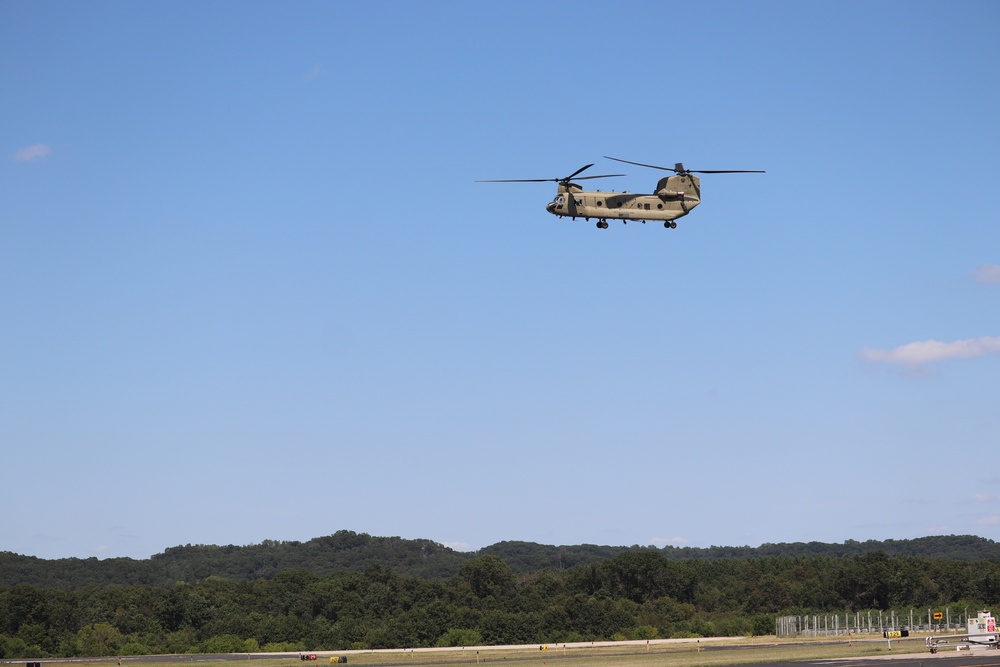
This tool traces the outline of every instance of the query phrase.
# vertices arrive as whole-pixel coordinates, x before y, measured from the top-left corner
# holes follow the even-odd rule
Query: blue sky
[[[555,544],[729,545],[972,534],[1000,540],[1000,479],[992,464],[1000,437],[1000,80],[1000,5],[994,2],[575,2],[7,2],[0,3],[0,426],[5,478],[0,495],[0,549],[43,557],[146,557],[178,544],[252,544],[265,539],[304,540],[342,530],[435,540],[465,550],[513,539]],[[766,169],[766,174],[702,176],[702,205],[675,228],[559,220],[544,212],[554,185],[474,183],[476,179],[560,177],[588,163],[628,177],[587,185],[649,192],[664,173],[602,160],[603,156],[696,169]]]

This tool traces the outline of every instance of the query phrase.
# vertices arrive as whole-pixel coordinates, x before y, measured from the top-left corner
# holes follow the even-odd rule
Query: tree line
[[[326,650],[562,642],[690,636],[772,634],[776,615],[955,606],[986,607],[1000,603],[1000,560],[963,561],[873,552],[858,556],[773,556],[739,559],[670,559],[655,550],[630,550],[599,562],[519,574],[498,556],[487,554],[465,560],[452,578],[434,579],[399,574],[377,563],[360,572],[343,570],[321,575],[302,569],[283,570],[266,579],[236,580],[214,576],[166,587],[146,584],[47,588],[22,583],[0,589],[0,658],[32,658],[167,653]]]
[[[758,547],[675,547],[574,545],[570,546],[550,546],[527,542],[501,542],[472,553],[462,553],[428,540],[409,540],[396,537],[374,537],[348,530],[304,542],[267,540],[259,544],[243,546],[185,545],[170,548],[148,559],[114,558],[101,560],[72,558],[48,560],[0,551],[0,587],[24,584],[47,588],[79,588],[88,586],[131,585],[173,586],[180,582],[195,583],[211,576],[248,581],[273,578],[279,572],[300,568],[321,577],[345,570],[361,572],[376,564],[402,575],[433,580],[447,580],[456,576],[465,563],[487,554],[503,559],[514,572],[520,574],[549,569],[562,570],[601,562],[629,552],[649,552],[671,560],[704,560],[756,558],[772,556],[821,557],[859,556],[878,551],[891,556],[914,556],[969,561],[1000,557],[1000,549],[994,541],[975,536],[936,536],[910,540],[860,541],[848,540],[842,544],[810,543],[765,544]]]

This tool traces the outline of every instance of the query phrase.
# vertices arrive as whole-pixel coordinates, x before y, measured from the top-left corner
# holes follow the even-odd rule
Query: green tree
[[[538,624],[536,620],[529,616],[500,611],[491,611],[484,614],[481,627],[482,637],[485,644],[490,645],[535,643]]]
[[[667,594],[667,561],[656,552],[631,551],[620,555],[602,564],[607,580],[606,586],[615,596],[621,596],[638,603],[657,598]]]
[[[883,552],[873,552],[857,558],[847,557],[838,562],[836,578],[836,589],[848,610],[873,609],[888,609],[890,598],[890,580],[891,568],[888,556]]]
[[[24,658],[29,657],[28,645],[22,639],[0,634],[0,659],[15,658]]]
[[[173,632],[167,633],[165,639],[165,645],[167,653],[179,654],[192,652],[196,644],[196,632],[194,628],[190,627],[185,627]]]
[[[510,568],[503,560],[496,556],[486,555],[467,562],[462,566],[459,577],[468,584],[475,596],[481,599],[492,596],[498,598],[511,592],[514,587],[514,578]]]
[[[135,656],[148,655],[152,653],[152,652],[146,644],[138,641],[128,641],[121,645],[119,651],[122,655]]]
[[[479,631],[472,629],[450,628],[434,643],[437,647],[479,646],[483,645],[483,638]]]
[[[753,636],[771,635],[775,633],[775,617],[767,614],[758,614],[750,618],[750,630]]]
[[[211,637],[200,645],[203,653],[238,653],[243,652],[244,646],[244,640],[237,635],[229,634],[224,634]]]
[[[84,626],[77,634],[76,644],[80,655],[90,657],[100,657],[116,655],[121,642],[122,636],[119,630],[110,624],[102,622]]]

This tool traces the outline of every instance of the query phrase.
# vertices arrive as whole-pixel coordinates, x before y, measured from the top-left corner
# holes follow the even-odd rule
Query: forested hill
[[[549,546],[527,542],[501,542],[480,550],[477,555],[495,555],[506,561],[513,571],[521,573],[549,569],[562,569],[612,558],[626,551],[651,551],[671,560],[704,559],[742,559],[775,556],[798,557],[829,557],[858,556],[878,551],[890,556],[911,556],[963,561],[1000,559],[1000,544],[977,535],[925,537],[907,540],[864,541],[848,540],[844,543],[799,542],[793,543],[765,544],[758,547],[730,547],[714,546],[706,548],[666,546],[662,548],[634,546],[628,547],[615,547],[591,545],[563,546]]]
[[[504,560],[515,574],[551,569],[566,569],[607,560],[629,551],[649,551],[672,560],[744,559],[771,556],[856,556],[878,551],[890,556],[914,556],[962,561],[1000,559],[1000,544],[978,536],[941,536],[914,539],[858,542],[850,540],[842,544],[810,543],[765,544],[758,547],[617,547],[590,545],[550,546],[527,542],[501,542],[474,553],[461,553],[429,540],[408,540],[397,537],[378,537],[341,530],[335,534],[306,541],[265,541],[257,545],[237,546],[186,545],[171,548],[146,560],[79,558],[47,560],[0,551],[0,588],[23,584],[46,588],[76,589],[88,586],[129,585],[137,584],[169,587],[181,582],[198,582],[213,576],[229,580],[271,579],[277,572],[302,569],[321,577],[339,571],[361,572],[376,564],[400,575],[431,580],[448,579],[456,575],[464,562],[490,554]]]
[[[170,586],[180,582],[196,582],[212,577],[234,580],[270,579],[280,571],[305,570],[320,577],[343,570],[360,572],[373,565],[383,566],[397,574],[433,580],[450,578],[457,573],[462,563],[473,557],[428,540],[408,540],[397,537],[374,537],[349,531],[339,531],[333,535],[313,539],[306,542],[266,540],[259,544],[244,546],[187,545],[169,548],[147,560],[78,558],[48,560],[0,552],[0,586],[11,586],[22,583],[45,588],[80,588],[86,586],[129,585],[134,584]]]

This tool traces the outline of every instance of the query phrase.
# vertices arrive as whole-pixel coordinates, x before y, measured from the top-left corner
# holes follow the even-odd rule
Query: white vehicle
[[[941,648],[955,647],[956,650],[976,647],[997,649],[1000,645],[997,640],[1000,636],[997,627],[997,623],[989,610],[979,611],[976,618],[968,618],[967,623],[967,633],[958,635],[945,635],[925,638],[925,643],[931,653],[935,653]]]

